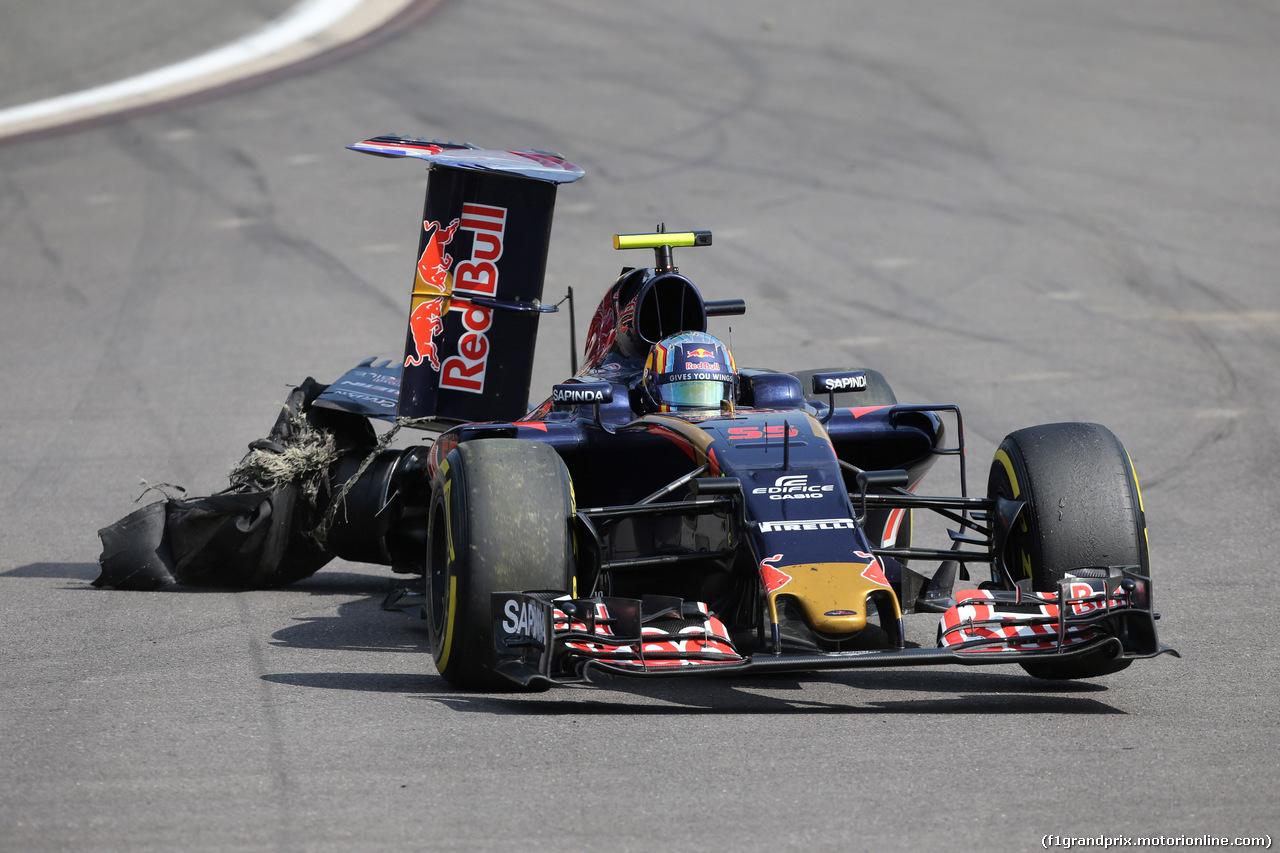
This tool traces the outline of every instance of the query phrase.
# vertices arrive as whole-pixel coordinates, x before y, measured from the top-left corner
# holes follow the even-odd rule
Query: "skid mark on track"
[[[259,722],[265,734],[264,754],[260,760],[266,765],[262,770],[263,777],[270,780],[270,790],[265,792],[275,811],[275,849],[282,851],[301,850],[297,804],[301,793],[291,772],[291,761],[285,745],[287,738],[280,712],[276,686],[269,680],[263,647],[253,631],[259,621],[249,607],[250,596],[235,596],[236,607],[248,641],[247,648],[258,689]]]
[[[329,282],[345,291],[354,291],[380,309],[400,315],[404,309],[402,304],[366,281],[339,257],[305,235],[299,234],[279,223],[272,191],[265,173],[252,154],[188,119],[198,151],[185,158],[156,144],[144,135],[126,127],[115,129],[112,134],[122,152],[133,158],[144,168],[215,203],[223,214],[209,223],[216,229],[244,231],[244,238],[267,250],[285,247],[306,267],[315,271],[312,281],[318,284]],[[224,163],[227,167],[216,171],[222,178],[215,183],[204,176],[214,173],[207,167],[210,162]],[[236,180],[226,181],[226,175],[235,176]]]

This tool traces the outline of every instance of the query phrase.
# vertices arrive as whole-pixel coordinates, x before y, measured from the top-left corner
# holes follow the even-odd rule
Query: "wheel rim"
[[[426,605],[429,609],[429,624],[434,652],[442,647],[445,620],[448,606],[448,588],[449,560],[447,540],[447,515],[442,507],[438,507],[431,525],[432,534],[429,538],[430,544],[426,577]]]

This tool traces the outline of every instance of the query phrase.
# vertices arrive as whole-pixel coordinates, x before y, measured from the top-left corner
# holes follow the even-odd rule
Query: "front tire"
[[[451,684],[464,690],[516,690],[516,684],[495,672],[490,593],[498,591],[573,590],[574,556],[571,524],[574,512],[571,482],[563,462],[551,447],[534,442],[505,439],[483,439],[460,444],[443,462],[434,484],[428,531],[425,616],[428,621],[431,649],[438,671]]]
[[[1129,456],[1117,438],[1104,426],[1087,423],[1059,423],[1021,429],[1007,436],[997,450],[989,473],[988,496],[1019,500],[1026,504],[1008,539],[1001,561],[1008,576],[1003,581],[1030,579],[1033,591],[1056,592],[1058,583],[1071,569],[1095,566],[1136,566],[1139,573],[1150,575],[1146,527],[1139,486]],[[1032,676],[1051,679],[1086,678],[1116,672],[1128,666],[1129,660],[1092,659],[1061,663],[1039,662],[1022,664]]]

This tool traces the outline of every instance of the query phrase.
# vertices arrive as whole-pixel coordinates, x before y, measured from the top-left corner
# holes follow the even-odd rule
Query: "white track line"
[[[164,101],[291,64],[366,34],[408,6],[412,0],[304,0],[281,17],[242,39],[187,60],[95,88],[0,110],[0,139]]]

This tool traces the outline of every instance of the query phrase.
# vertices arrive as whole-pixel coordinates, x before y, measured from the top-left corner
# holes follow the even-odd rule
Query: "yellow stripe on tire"
[[[998,449],[995,454],[994,460],[1000,463],[1004,469],[1013,489],[1013,493],[1012,497],[1017,500],[1020,496],[1020,488],[1016,477],[1014,471],[1011,459],[1003,449]]]
[[[457,580],[456,575],[451,575],[449,579],[449,597],[444,636],[444,646],[437,664],[437,668],[442,671],[447,667],[455,631],[455,624],[457,593]]]

